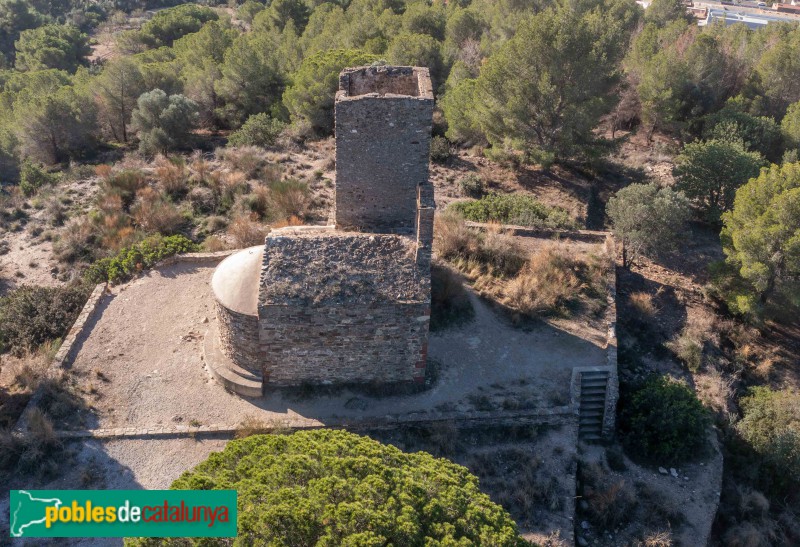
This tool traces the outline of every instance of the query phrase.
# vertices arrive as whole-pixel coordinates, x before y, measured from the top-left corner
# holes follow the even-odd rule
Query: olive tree
[[[651,256],[658,256],[673,249],[690,216],[690,208],[688,200],[683,193],[652,183],[647,184],[633,184],[620,190],[608,201],[607,214],[612,224],[613,233],[622,246],[623,267],[629,268],[640,255]]]
[[[132,115],[132,127],[137,133],[140,143],[139,148],[142,153],[151,155],[188,145],[191,131],[197,125],[197,104],[182,95],[168,95],[159,88],[140,96],[137,101],[137,106]]]

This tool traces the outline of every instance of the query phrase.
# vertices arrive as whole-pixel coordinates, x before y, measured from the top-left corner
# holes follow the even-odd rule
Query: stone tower
[[[434,99],[427,67],[362,67],[343,70],[335,104],[336,128],[336,181],[335,226],[303,226],[275,229],[266,237],[265,246],[242,251],[220,263],[211,284],[217,303],[220,337],[210,339],[206,354],[213,372],[231,391],[257,397],[265,387],[307,384],[380,384],[425,383],[431,300],[430,278],[434,206],[433,186],[428,179],[428,161]]]
[[[428,68],[372,66],[344,70],[340,75],[335,105],[336,133],[336,181],[335,224],[337,229],[379,233],[413,233],[416,229],[418,197],[418,188],[428,182],[428,160],[434,99]]]

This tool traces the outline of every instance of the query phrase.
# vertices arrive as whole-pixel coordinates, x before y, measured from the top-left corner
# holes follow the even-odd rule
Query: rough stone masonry
[[[403,383],[424,381],[430,316],[430,276],[434,205],[433,189],[427,175],[433,106],[433,96],[428,68],[379,66],[345,69],[341,74],[335,104],[336,134],[336,178],[335,225],[290,227],[272,231],[266,239],[259,271],[241,272],[242,268],[252,268],[253,258],[232,256],[219,266],[212,283],[217,301],[222,352],[237,366],[262,378],[265,386],[352,383]],[[258,273],[257,288],[251,282]]]

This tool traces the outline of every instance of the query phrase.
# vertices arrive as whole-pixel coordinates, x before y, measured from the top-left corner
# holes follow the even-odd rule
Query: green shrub
[[[24,195],[29,197],[35,194],[42,186],[54,184],[58,181],[58,175],[49,173],[40,165],[35,163],[26,158],[21,165],[20,176],[20,182],[19,186]]]
[[[566,210],[556,207],[550,207],[527,195],[503,194],[490,194],[477,200],[456,202],[448,207],[457,212],[467,220],[478,222],[498,222],[504,224],[512,224],[545,229],[564,229],[568,230],[577,229],[577,222],[571,218]]]
[[[623,437],[623,445],[631,456],[663,465],[681,462],[694,459],[705,446],[706,440],[706,430],[709,420],[704,409],[692,390],[684,383],[662,376],[653,376],[631,391],[623,390],[620,405],[620,427]]]
[[[168,237],[152,236],[134,245],[122,249],[116,256],[102,259],[94,263],[87,271],[85,275],[86,279],[94,283],[108,282],[115,283],[126,281],[139,272],[150,268],[162,259],[181,253],[199,251],[199,246],[180,234]]]
[[[481,177],[473,173],[469,173],[459,181],[459,186],[462,192],[465,196],[478,199],[485,194],[485,186]]]
[[[800,393],[794,390],[773,390],[767,387],[754,387],[740,401],[744,416],[736,425],[736,430],[763,461],[765,465],[762,474],[770,480],[769,489],[775,492],[785,491],[789,487],[800,482]]]
[[[444,163],[451,155],[450,142],[445,138],[440,136],[436,136],[432,138],[430,145],[430,157],[433,162]]]
[[[18,354],[36,349],[43,344],[64,336],[75,320],[86,301],[88,294],[87,286],[82,284],[72,284],[61,287],[44,287],[24,285],[0,299],[0,349],[6,349]]]
[[[238,493],[238,543],[245,545],[469,545],[520,546],[527,544],[520,538],[515,524],[508,513],[478,489],[478,481],[466,468],[423,452],[407,454],[394,447],[344,431],[318,430],[297,432],[290,435],[256,435],[229,442],[224,450],[211,456],[191,471],[185,473],[171,485],[171,489],[236,489]],[[202,540],[137,538],[125,540],[127,546],[172,545],[199,545]]]
[[[273,145],[285,126],[282,122],[269,117],[266,113],[261,113],[250,116],[241,128],[231,134],[228,141],[228,145],[234,147],[252,146],[267,147]]]

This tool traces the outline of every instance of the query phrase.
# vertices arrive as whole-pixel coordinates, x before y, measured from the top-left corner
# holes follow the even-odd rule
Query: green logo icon
[[[237,493],[233,490],[117,490],[107,491],[85,490],[17,490],[10,493],[9,521],[11,537],[235,537],[237,532]]]

